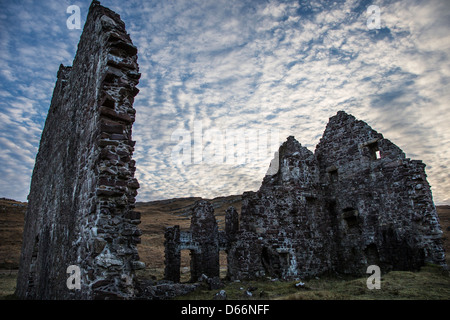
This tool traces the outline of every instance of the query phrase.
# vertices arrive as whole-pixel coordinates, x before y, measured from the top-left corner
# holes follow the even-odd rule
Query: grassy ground
[[[381,277],[381,289],[368,290],[366,282],[368,277],[352,278],[323,277],[305,281],[304,288],[299,288],[294,285],[300,281],[261,281],[233,282],[226,285],[223,289],[226,293],[229,300],[238,300],[247,299],[251,300],[264,299],[299,300],[398,300],[402,299],[409,300],[450,300],[450,276],[440,268],[436,266],[425,266],[419,272],[393,271],[388,273]],[[187,295],[178,297],[179,300],[211,300],[219,290],[209,291],[204,286]],[[245,292],[250,288],[252,294],[250,298]]]
[[[18,269],[22,239],[25,213],[26,209],[26,203],[22,203],[17,201],[0,198],[0,270]]]
[[[17,273],[17,271],[12,271],[8,272],[4,271],[5,272],[0,272],[0,300],[10,299],[14,299],[14,293],[16,285]]]
[[[366,282],[366,277],[349,280],[329,279],[314,280],[307,284],[312,289],[298,292],[284,296],[283,299],[345,299],[357,300],[361,299],[380,300],[395,300],[399,299],[416,300],[450,300],[450,278],[448,274],[443,272],[441,268],[434,266],[427,266],[422,268],[420,272],[396,271],[389,272],[381,278],[381,289],[368,290]]]
[[[450,275],[437,266],[427,265],[418,272],[398,271],[389,272],[381,277],[381,289],[368,290],[366,283],[367,277],[353,278],[323,277],[304,281],[305,285],[301,289],[294,285],[300,281],[253,281],[231,282],[227,283],[224,288],[228,300],[255,300],[262,299],[267,300],[271,299],[292,300],[450,300]],[[0,299],[14,299],[13,293],[15,289],[17,272],[0,272]],[[204,286],[189,294],[184,296],[177,297],[178,300],[211,300],[219,290],[209,290]],[[159,274],[162,270],[149,270],[143,275]],[[252,297],[247,295],[245,291],[251,291]],[[189,277],[185,276],[181,281],[187,281]]]

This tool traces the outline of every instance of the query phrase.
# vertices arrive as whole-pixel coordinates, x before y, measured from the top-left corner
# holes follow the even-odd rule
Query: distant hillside
[[[142,242],[138,247],[142,260],[149,266],[154,265],[160,267],[164,265],[164,229],[168,226],[179,225],[183,229],[189,228],[190,218],[188,215],[189,210],[199,198],[191,197],[193,198],[185,198],[171,199],[148,202],[138,202],[135,210],[141,212],[141,222],[140,227],[143,232],[141,237]],[[5,198],[0,198],[0,269],[18,269],[22,241],[24,221],[27,203],[25,203]],[[225,211],[232,204],[239,212],[241,205],[241,195],[221,197],[210,199],[215,209],[219,227],[223,228]]]
[[[22,240],[25,213],[28,204],[5,198],[0,198],[0,269],[17,269],[19,263]]]
[[[166,226],[180,225],[180,228],[185,230],[189,228],[190,222],[189,211],[195,202],[201,198],[191,197],[193,198],[181,198],[147,202],[138,202],[135,210],[141,212],[141,223],[139,226],[143,233],[141,237],[141,244],[138,245],[139,255],[149,268],[157,268],[159,269],[164,267],[164,230]],[[17,269],[20,256],[24,218],[27,204],[22,202],[4,198],[0,198],[0,269]],[[239,213],[241,210],[241,195],[232,195],[234,196],[221,197],[209,199],[214,207],[220,230],[224,227],[225,211],[230,205],[234,206]],[[437,209],[440,219],[441,226],[444,233],[444,244],[447,256],[447,262],[450,266],[450,206],[438,206]],[[189,257],[187,252],[183,252],[182,259],[182,266],[189,266]]]

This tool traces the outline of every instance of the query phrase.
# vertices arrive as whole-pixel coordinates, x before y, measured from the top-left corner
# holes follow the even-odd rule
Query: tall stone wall
[[[164,279],[175,282],[180,282],[180,275],[181,257],[180,246],[181,248],[180,233],[180,227],[178,226],[168,227],[165,230],[165,240],[164,244],[165,248],[165,258],[164,265],[165,263]]]
[[[137,61],[137,50],[126,31],[125,26],[119,15],[93,1],[90,8],[72,67],[60,67],[51,103],[43,132],[32,178],[28,208],[25,219],[24,236],[16,294],[22,299],[79,299],[130,298],[134,297],[134,269],[142,267],[136,247],[140,240],[140,232],[137,226],[140,222],[140,215],[133,210],[139,184],[134,177],[135,163],[132,159],[135,144],[132,140],[132,127],[135,117],[133,102],[138,90],[136,86],[140,78]],[[81,290],[68,290],[66,282],[69,276],[66,272],[69,265],[79,266],[81,273]]]
[[[266,276],[277,278],[287,278],[301,275],[308,276],[328,270],[331,264],[329,248],[331,244],[331,222],[322,205],[323,201],[319,176],[318,165],[313,153],[304,147],[291,136],[279,149],[279,171],[273,175],[266,176],[258,192],[244,192],[241,212],[240,229],[235,241],[231,246],[228,256],[228,265],[230,277],[234,279],[242,279]]]
[[[239,214],[235,208],[231,206],[226,210],[225,221],[225,230],[219,231],[213,205],[208,200],[200,200],[195,202],[191,210],[191,223],[189,231],[180,231],[179,226],[167,227],[165,231],[165,268],[164,279],[176,282],[180,282],[180,274],[181,250],[189,250],[191,258],[191,282],[195,282],[201,279],[205,276],[211,280],[219,280],[220,270],[219,253],[224,250],[227,254],[227,258],[234,256],[229,254],[232,247],[239,233]],[[236,259],[228,260],[228,265],[235,263]]]
[[[316,148],[315,154],[319,164],[321,184],[325,186],[324,193],[327,200],[328,215],[334,220],[333,229],[335,247],[333,259],[333,264],[339,272],[348,273],[364,272],[368,265],[373,264],[379,265],[384,271],[417,269],[425,262],[440,264],[445,263],[438,217],[433,203],[431,190],[426,178],[425,167],[422,161],[406,158],[402,150],[362,121],[357,120],[344,112],[340,112],[330,119],[322,138]]]
[[[229,246],[228,261],[228,273],[231,279],[245,279],[267,276],[286,278],[293,276],[312,276],[327,272],[354,274],[364,274],[369,265],[378,265],[383,272],[394,270],[415,270],[427,262],[445,266],[445,256],[442,243],[442,235],[429,184],[426,179],[425,166],[421,161],[408,159],[401,149],[364,123],[341,111],[331,118],[314,154],[299,144],[292,136],[279,149],[279,168],[276,173],[265,177],[258,192],[247,192],[243,194],[240,224],[234,242]]]
[[[191,280],[196,281],[204,274],[209,277],[219,277],[219,232],[212,204],[205,200],[201,200],[196,202],[192,210],[192,215],[191,219],[190,232],[192,235],[192,239],[198,246],[198,250],[191,250]]]

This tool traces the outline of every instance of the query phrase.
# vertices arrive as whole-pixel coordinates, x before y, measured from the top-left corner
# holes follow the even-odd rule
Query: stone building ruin
[[[133,210],[139,182],[134,178],[135,162],[132,158],[135,143],[131,138],[135,112],[133,105],[134,98],[139,91],[136,87],[140,77],[137,61],[137,49],[132,42],[119,15],[93,1],[90,7],[72,67],[60,66],[33,173],[24,228],[24,235],[16,293],[21,299],[100,299],[113,298],[128,299],[134,296],[134,270],[143,267],[138,255],[136,244],[140,242],[140,230],[136,227],[140,222],[140,214]],[[79,266],[81,290],[69,290],[66,283],[69,276],[67,269],[69,265]]]
[[[195,281],[204,274],[211,278],[219,277],[219,251],[227,252],[228,279],[250,279],[266,276],[281,278],[314,276],[326,272],[353,274],[364,273],[368,265],[376,264],[385,272],[392,270],[415,270],[427,262],[445,265],[440,228],[429,185],[426,180],[425,165],[421,161],[408,159],[400,149],[366,124],[341,111],[330,120],[314,154],[290,136],[278,150],[279,165],[270,169],[258,192],[244,192],[241,213],[231,206],[226,213],[225,230],[219,230],[212,205],[205,201],[198,201],[193,209],[190,230],[181,232],[178,226],[166,228],[165,237],[165,278],[176,282],[180,282],[180,250],[191,250],[191,280]],[[26,215],[16,294],[21,299],[134,299],[139,291],[135,271],[144,267],[136,247],[140,240],[140,214],[134,210],[139,182],[134,178],[135,162],[132,158],[135,143],[132,139],[132,125],[135,119],[134,98],[139,91],[136,87],[140,78],[136,48],[132,42],[119,15],[94,0],[91,4],[72,67],[60,66],[33,173]],[[70,289],[67,285],[69,265],[80,268],[80,289]]]
[[[219,250],[227,250],[228,277],[232,280],[252,279],[265,276],[286,279],[294,277],[309,277],[329,272],[358,275],[364,274],[369,265],[378,265],[383,272],[394,270],[416,270],[427,262],[445,266],[445,259],[441,236],[441,231],[429,184],[426,179],[425,166],[420,160],[411,160],[396,146],[365,123],[340,110],[330,120],[314,154],[290,136],[278,150],[279,163],[277,173],[266,175],[258,192],[245,192],[242,197],[242,208],[239,222],[236,209],[228,209],[236,214],[226,216],[226,231],[209,233],[208,243],[213,243],[215,252],[208,250],[209,260],[202,260],[212,268],[217,264]],[[166,278],[175,281],[179,281],[179,263],[170,264],[180,258],[173,255],[185,246],[186,235],[180,236],[177,227],[167,228],[166,239]],[[191,264],[192,274],[196,276],[205,270]],[[209,210],[201,212],[208,215],[212,226],[213,213]],[[215,276],[219,273],[211,269],[204,275]],[[198,220],[194,209],[193,221]],[[189,237],[196,238],[192,229]],[[200,207],[208,207],[207,203],[203,202]],[[198,248],[203,244],[196,242]]]
[[[214,209],[211,203],[205,200],[199,200],[194,205],[191,211],[191,223],[189,231],[180,231],[180,226],[167,227],[165,231],[165,279],[176,282],[180,282],[181,250],[189,250],[191,258],[190,264],[191,276],[191,282],[195,282],[204,275],[209,278],[219,277],[220,266],[219,259],[219,252],[222,251],[228,252],[229,246],[235,239],[238,228],[239,220],[238,213],[235,208],[231,206],[226,210],[225,223],[225,230],[220,232],[214,213]]]

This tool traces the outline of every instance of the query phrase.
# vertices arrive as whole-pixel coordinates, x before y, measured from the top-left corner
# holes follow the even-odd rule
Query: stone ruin
[[[312,276],[327,272],[354,274],[364,273],[367,265],[376,264],[385,272],[391,270],[415,270],[426,262],[445,265],[440,228],[429,185],[426,179],[425,166],[421,161],[408,159],[400,149],[366,124],[343,112],[331,118],[314,154],[291,137],[278,149],[279,166],[270,168],[258,192],[244,192],[240,217],[232,206],[226,213],[225,230],[219,230],[212,206],[206,201],[197,202],[193,209],[190,231],[181,231],[177,226],[166,229],[165,256],[165,278],[176,282],[180,280],[180,250],[191,250],[191,280],[195,281],[204,274],[212,279],[219,277],[219,251],[227,252],[228,279],[249,279],[266,276],[282,278]],[[136,279],[135,271],[146,266],[140,260],[136,246],[140,241],[140,214],[133,210],[139,182],[134,178],[135,162],[132,158],[135,143],[132,139],[132,125],[135,119],[134,98],[139,91],[136,87],[140,78],[136,50],[119,15],[94,0],[91,4],[72,67],[60,66],[32,177],[16,291],[18,297],[24,299],[132,299],[138,297],[142,288]],[[69,265],[80,269],[80,289],[70,289],[67,285]],[[145,290],[152,292],[165,289],[149,286]]]
[[[25,218],[24,235],[16,293],[20,299],[94,299],[117,298],[126,299],[134,297],[134,271],[145,266],[139,260],[136,244],[140,242],[140,230],[136,227],[140,222],[140,214],[133,210],[139,184],[134,177],[135,161],[131,159],[135,143],[132,139],[132,125],[135,119],[134,98],[139,91],[136,87],[140,77],[137,61],[137,49],[132,42],[119,15],[93,1],[90,7],[72,67],[60,66],[32,177],[28,208]],[[66,269],[71,265],[79,266],[81,290],[69,290],[66,283],[69,276]]]
[[[191,223],[189,231],[180,231],[179,226],[168,227],[165,231],[165,279],[175,282],[180,282],[180,272],[181,250],[189,250],[191,257],[190,263],[191,277],[191,282],[195,282],[204,275],[209,278],[216,278],[220,276],[219,254],[220,250],[228,251],[229,245],[235,240],[235,236],[238,230],[238,213],[234,207],[230,207],[226,212],[226,223],[224,231],[219,231],[212,204],[205,200],[199,200],[195,204],[191,211]]]
[[[310,277],[329,272],[333,273],[359,275],[365,273],[369,265],[378,265],[383,273],[392,270],[417,270],[427,262],[444,266],[445,260],[440,227],[429,184],[426,179],[425,166],[420,160],[411,160],[395,145],[365,123],[340,110],[330,121],[314,153],[305,148],[291,136],[280,147],[278,153],[278,169],[265,176],[259,191],[243,193],[240,220],[235,209],[231,207],[227,212],[225,231],[218,231],[211,205],[204,201],[197,203],[192,212],[192,226],[189,232],[180,232],[177,226],[166,229],[166,280],[179,281],[180,250],[189,249],[193,258],[191,262],[191,277],[194,282],[201,273],[211,278],[219,275],[219,249],[227,252],[227,275],[230,280],[268,277],[286,279],[297,277]],[[198,254],[203,264],[196,264]],[[202,228],[197,228],[199,223],[205,224]],[[202,250],[204,244],[208,249]]]

